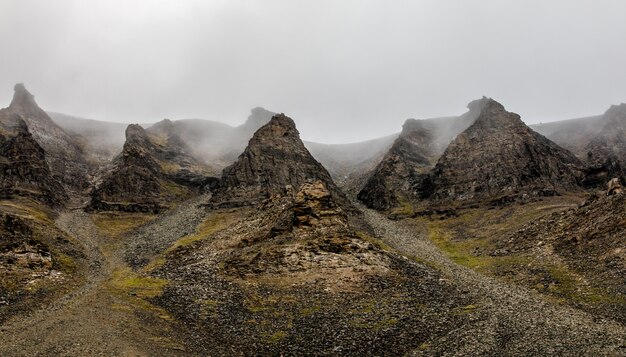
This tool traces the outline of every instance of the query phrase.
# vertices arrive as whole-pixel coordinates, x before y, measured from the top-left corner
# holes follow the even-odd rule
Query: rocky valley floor
[[[389,253],[390,265],[404,274],[400,277],[374,278],[350,289],[349,281],[325,281],[318,277],[299,285],[266,277],[257,279],[224,277],[215,267],[199,261],[181,262],[172,258],[206,246],[247,217],[245,209],[208,211],[199,205],[207,198],[202,196],[186,202],[159,216],[148,214],[88,214],[79,209],[64,211],[56,221],[56,225],[83,244],[89,263],[84,284],[52,303],[28,314],[19,314],[5,321],[0,328],[0,356],[82,356],[255,355],[433,355],[474,356],[583,355],[616,356],[626,355],[626,326],[590,309],[583,309],[501,276],[483,268],[441,241],[437,234],[448,220],[418,218],[393,221],[374,211],[363,209],[366,221],[374,228],[375,237],[363,237]],[[533,208],[531,215],[513,215],[504,220],[513,228],[525,221],[569,207],[573,202],[547,202]]]

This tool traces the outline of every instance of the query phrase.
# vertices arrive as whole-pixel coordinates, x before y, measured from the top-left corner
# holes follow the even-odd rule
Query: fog
[[[600,114],[612,104],[626,101],[626,26],[624,1],[500,1],[363,1],[256,1],[54,0],[0,0],[0,100],[8,106],[15,82],[24,82],[43,109],[82,117],[119,122],[155,122],[161,119],[204,118],[235,126],[244,122],[252,107],[261,106],[274,112],[283,112],[295,119],[304,140],[329,143],[355,142],[398,132],[406,118],[426,118],[463,114],[468,102],[486,95],[500,101],[507,109],[519,113],[528,124]]]

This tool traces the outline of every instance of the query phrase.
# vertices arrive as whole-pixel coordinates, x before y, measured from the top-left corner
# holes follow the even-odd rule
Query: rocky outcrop
[[[0,198],[28,197],[52,206],[61,206],[68,198],[64,189],[52,174],[49,168],[44,150],[34,139],[29,131],[26,122],[17,114],[12,114],[0,111]]]
[[[607,196],[609,196],[617,194],[621,194],[623,193],[623,189],[619,178],[614,178],[609,181],[607,187]]]
[[[275,197],[262,205],[262,211],[268,214],[257,224],[261,229],[249,238],[244,238],[237,254],[226,261],[225,268],[228,273],[238,276],[253,274],[285,274],[308,271],[314,274],[320,274],[317,270],[340,269],[362,269],[366,266],[379,273],[383,273],[388,270],[389,261],[371,243],[361,240],[350,226],[347,214],[333,199],[333,195],[323,181],[318,180],[304,183],[293,197],[285,196]]]
[[[203,166],[189,154],[189,150],[173,130],[172,123],[168,120],[164,120],[147,131],[137,124],[129,125],[126,131],[126,141],[122,152],[115,160],[92,193],[92,197],[88,210],[109,210],[151,212],[159,212],[169,207],[171,203],[177,202],[187,197],[193,193],[201,191],[214,184],[218,180],[204,175]]]
[[[626,170],[624,160],[626,153],[626,104],[615,105],[608,109],[600,119],[600,123],[603,127],[583,149],[586,154],[585,158],[588,166],[587,171],[587,176],[585,180],[585,186],[590,187],[604,187],[611,178],[618,177],[624,181],[626,178]]]
[[[556,255],[567,267],[578,275],[575,286],[591,286],[596,295],[595,299],[591,300],[604,315],[626,323],[626,311],[624,307],[624,297],[626,293],[626,224],[626,194],[616,194],[608,196],[592,194],[581,206],[564,211],[555,213],[526,225],[503,240],[504,244],[503,248],[514,254],[539,251],[536,255],[546,260],[546,251]]]
[[[46,154],[46,160],[52,174],[66,187],[73,190],[84,190],[88,184],[88,167],[82,150],[78,143],[60,127],[54,123],[47,113],[40,108],[35,101],[33,95],[27,91],[22,83],[16,85],[13,99],[9,107],[0,110],[0,115],[19,115],[25,122],[34,139],[44,150]]]
[[[422,121],[411,119],[405,122],[401,133],[385,156],[375,169],[358,195],[357,198],[371,208],[378,210],[386,210],[398,206],[401,200],[406,200],[412,195],[411,190],[412,184],[417,176],[425,173],[431,164],[430,159],[434,154],[433,141],[433,133]]]
[[[414,188],[418,186],[423,187],[426,175],[453,138],[473,123],[480,113],[480,101],[474,101],[468,105],[469,111],[458,117],[419,120],[411,119],[407,120],[403,126],[403,130],[390,149],[370,175],[363,188],[359,191],[357,198],[370,208],[383,211],[403,205],[408,205],[412,201],[419,199]]]
[[[283,114],[273,116],[269,123],[256,131],[245,150],[234,164],[224,169],[221,180],[211,200],[212,205],[218,207],[229,207],[252,205],[257,204],[274,196],[293,196],[302,185],[308,182],[319,180],[324,183],[338,204],[345,207],[351,206],[346,197],[335,185],[326,169],[313,158],[302,142],[293,120]]]
[[[448,147],[438,161],[428,179],[423,181],[421,187],[416,187],[417,194],[435,201],[471,201],[513,199],[524,196],[551,195],[578,189],[582,178],[582,164],[574,155],[527,127],[516,113],[507,112],[501,104],[489,98],[484,98],[474,104],[480,108],[480,113],[473,124],[456,138]]]

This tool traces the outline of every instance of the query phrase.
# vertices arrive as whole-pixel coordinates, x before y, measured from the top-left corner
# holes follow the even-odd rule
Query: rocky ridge
[[[302,143],[292,120],[281,113],[257,131],[236,164],[226,169],[213,198],[205,222],[200,225],[192,243],[175,245],[169,250],[162,265],[152,275],[169,283],[158,303],[190,326],[195,326],[199,354],[220,354],[235,349],[244,354],[304,354],[377,355],[381,353],[401,354],[416,348],[426,340],[450,331],[450,321],[462,320],[451,311],[467,303],[454,285],[445,281],[436,269],[403,258],[382,248],[377,241],[350,221],[354,208],[338,190],[327,172],[310,155]],[[424,314],[406,315],[402,313],[418,302],[424,306]],[[372,312],[369,307],[362,313],[359,306],[371,306],[372,301],[385,301]],[[214,307],[210,316],[206,314],[206,306],[198,302],[207,301]],[[420,284],[404,283],[417,276]],[[227,338],[237,332],[238,339]]]
[[[589,187],[604,187],[611,178],[618,177],[623,181],[626,180],[626,171],[624,159],[626,152],[626,104],[622,103],[621,105],[615,105],[608,109],[601,118],[601,129],[584,148],[585,158],[589,166],[587,170],[588,173],[585,184]]]
[[[339,205],[347,208],[351,206],[344,194],[334,183],[330,175],[323,166],[313,158],[300,139],[299,134],[292,119],[282,114],[272,116],[271,121],[255,132],[248,145],[235,163],[224,169],[221,179],[211,200],[211,204],[217,207],[233,207],[257,204],[274,196],[294,196],[302,185],[307,182],[322,181]]]
[[[190,155],[187,147],[174,130],[171,121],[165,120],[146,130],[136,124],[128,125],[126,132],[126,140],[122,153],[115,158],[112,164],[102,176],[102,181],[98,183],[91,195],[91,201],[87,209],[98,211],[104,210],[121,211],[158,212],[168,208],[173,203],[178,202],[188,197],[194,192],[199,192],[214,184],[217,179],[206,176],[205,172],[206,168]]]
[[[455,201],[506,200],[529,196],[554,195],[564,191],[577,190],[583,177],[582,164],[574,155],[532,130],[522,122],[519,115],[506,111],[500,103],[488,98],[484,98],[474,105],[480,106],[480,114],[471,126],[458,136],[448,147],[440,158],[427,179],[417,187],[418,195],[437,201]]]
[[[17,114],[24,120],[35,141],[43,148],[46,154],[46,160],[52,173],[63,185],[72,190],[82,191],[87,188],[89,168],[82,149],[75,139],[66,133],[63,129],[53,122],[46,112],[41,109],[34,100],[34,96],[20,83],[14,86],[14,96],[8,108],[0,109],[0,115],[8,115]]]

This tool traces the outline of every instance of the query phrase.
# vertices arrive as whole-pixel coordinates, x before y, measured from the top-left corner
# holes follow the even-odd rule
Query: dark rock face
[[[293,196],[300,187],[307,182],[320,180],[327,186],[335,201],[345,207],[349,206],[347,198],[335,185],[326,169],[313,158],[302,142],[293,120],[282,114],[275,116],[255,133],[245,150],[234,164],[224,169],[223,175],[211,201],[213,205],[220,207],[253,205],[273,196]]]
[[[469,111],[458,117],[418,120],[408,119],[403,126],[403,130],[390,149],[370,175],[366,183],[356,197],[368,207],[382,211],[391,209],[421,198],[418,194],[429,186],[429,171],[451,141],[474,122],[480,113],[481,109],[480,101],[474,101],[468,105]]]
[[[334,200],[331,192],[321,180],[304,183],[293,197],[285,196],[277,196],[263,205],[262,210],[266,216],[258,223],[260,230],[249,238],[244,238],[237,254],[226,261],[225,268],[228,273],[237,276],[252,274],[285,274],[308,271],[315,273],[317,269],[347,269],[367,265],[373,270],[383,274],[388,268],[386,257],[371,244],[361,240],[350,226],[347,214]]]
[[[0,115],[8,115],[17,114],[25,121],[33,137],[46,153],[46,160],[54,177],[58,177],[61,183],[70,189],[81,190],[87,188],[88,167],[82,150],[75,140],[56,124],[52,120],[36,103],[33,95],[26,90],[23,84],[17,84],[12,102],[9,107],[0,110]]]
[[[122,153],[115,159],[111,168],[103,176],[103,180],[92,193],[92,198],[89,209],[94,210],[110,210],[152,212],[158,212],[168,207],[170,203],[179,201],[196,191],[200,191],[216,183],[217,179],[204,176],[202,165],[190,155],[186,146],[173,130],[172,123],[168,120],[163,120],[148,131],[135,124],[129,125],[126,131],[126,141]]]
[[[611,178],[618,177],[624,181],[626,178],[626,171],[624,162],[624,158],[626,154],[626,104],[612,106],[602,117],[600,120],[602,128],[585,147],[586,159],[588,165],[585,186],[590,187],[604,187]]]
[[[411,186],[417,176],[424,173],[430,164],[430,158],[434,155],[433,140],[433,134],[422,121],[410,119],[405,122],[401,133],[383,159],[374,170],[364,187],[356,197],[370,208],[378,210],[386,210],[398,206],[400,200],[412,195]],[[399,199],[398,194],[405,197]]]
[[[517,114],[506,111],[502,105],[491,99],[485,98],[474,105],[480,105],[480,114],[474,123],[454,140],[448,147],[437,163],[430,176],[428,185],[417,188],[420,195],[436,200],[473,201],[507,196],[555,194],[563,190],[577,190],[582,179],[581,163],[574,155],[527,127]]]
[[[29,197],[46,204],[53,206],[61,206],[68,198],[66,192],[60,183],[53,177],[46,161],[46,154],[30,133],[26,124],[18,114],[0,113],[0,198],[12,198],[16,196]]]
[[[313,179],[294,189],[294,195],[275,195],[254,207],[210,211],[209,215],[225,222],[226,227],[195,243],[172,251],[157,276],[168,280],[168,286],[156,302],[186,324],[194,326],[193,346],[197,346],[199,355],[228,355],[233,349],[247,355],[403,355],[416,348],[426,340],[435,339],[459,324],[452,311],[470,303],[437,270],[385,251],[348,223],[348,217],[325,182]],[[374,317],[355,325],[355,308],[373,302],[380,302],[373,310]],[[209,301],[217,307],[209,318],[204,318],[201,306],[193,301]],[[434,314],[407,314],[419,303],[438,311]],[[379,329],[380,320],[393,322]],[[272,300],[270,308],[258,305]],[[278,340],[264,336],[283,336]],[[260,320],[264,323],[245,323]]]

